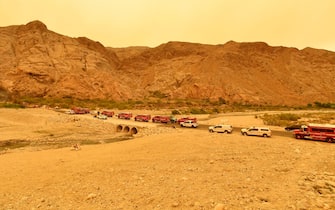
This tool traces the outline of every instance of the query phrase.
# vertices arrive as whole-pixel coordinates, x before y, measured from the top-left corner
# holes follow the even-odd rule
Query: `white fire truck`
[[[306,125],[301,126],[301,128],[296,130],[293,130],[293,134],[296,139],[307,139],[320,141],[331,142],[335,143],[335,125],[327,124],[307,124],[309,125],[304,126]]]

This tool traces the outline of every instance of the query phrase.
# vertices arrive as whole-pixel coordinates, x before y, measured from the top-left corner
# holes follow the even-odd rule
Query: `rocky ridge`
[[[169,99],[214,99],[222,98],[227,101],[256,104],[289,105],[305,105],[316,101],[325,102],[335,102],[335,93],[333,87],[335,75],[335,52],[318,49],[306,48],[302,50],[285,47],[273,47],[263,42],[245,43],[239,43],[231,41],[221,45],[208,45],[195,43],[177,42],[169,42],[153,48],[145,47],[114,48],[108,47],[84,37],[72,38],[50,31],[41,21],[34,21],[25,25],[0,27],[0,70],[1,74],[0,83],[0,98],[27,96],[90,99],[97,98],[115,100],[126,100],[131,99],[142,100],[157,92]]]

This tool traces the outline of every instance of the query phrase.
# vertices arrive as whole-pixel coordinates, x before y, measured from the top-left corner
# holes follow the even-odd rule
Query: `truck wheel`
[[[264,136],[265,138],[269,136],[267,134],[263,134],[263,138]]]
[[[295,138],[297,139],[301,139],[301,136],[300,135],[296,135]]]
[[[248,134],[245,132],[243,132],[242,135],[246,136]]]
[[[212,133],[214,132],[211,128],[211,130],[208,131]]]

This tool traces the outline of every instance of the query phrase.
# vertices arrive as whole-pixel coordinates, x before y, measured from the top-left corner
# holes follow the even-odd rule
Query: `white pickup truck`
[[[197,128],[198,126],[199,125],[195,122],[191,120],[186,120],[188,121],[181,122],[180,125],[182,127]]]
[[[209,129],[209,132],[226,133],[232,133],[233,129],[234,128],[230,125],[227,125],[219,124],[217,125],[211,126],[207,129]]]

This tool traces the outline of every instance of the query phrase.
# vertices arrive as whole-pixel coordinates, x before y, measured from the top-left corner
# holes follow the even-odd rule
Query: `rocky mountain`
[[[323,102],[335,102],[335,52],[318,49],[306,48],[301,50],[285,47],[272,47],[263,42],[245,43],[239,43],[231,41],[221,45],[210,45],[180,42],[169,42],[154,48],[144,47],[112,48],[84,37],[73,38],[58,34],[47,29],[45,25],[37,20],[24,25],[0,27],[0,96],[9,95],[13,97],[29,96],[48,97],[68,97],[84,99],[101,98],[105,99],[122,100],[132,99],[141,100],[157,93],[164,97],[174,99],[216,99],[221,98],[227,101],[256,104],[289,105],[305,105],[316,101]]]

